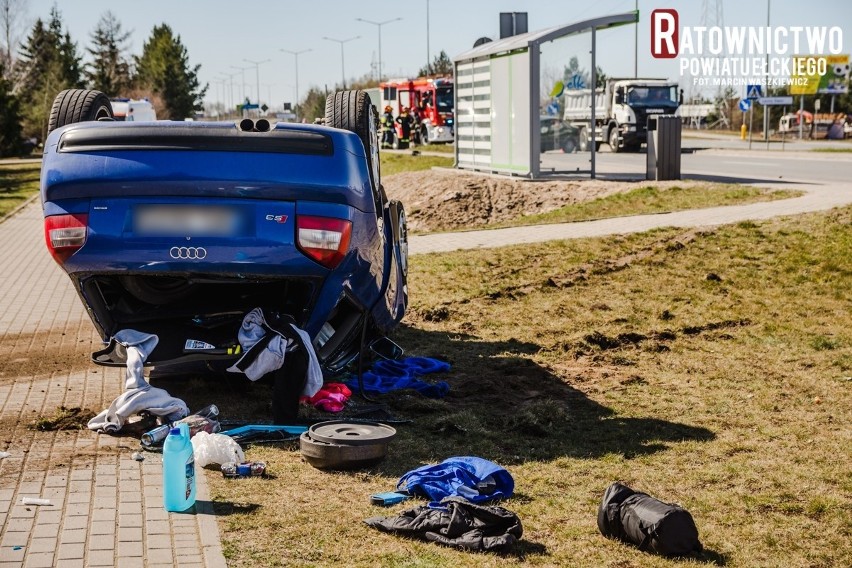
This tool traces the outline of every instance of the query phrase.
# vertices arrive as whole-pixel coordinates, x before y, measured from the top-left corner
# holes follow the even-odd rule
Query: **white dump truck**
[[[664,79],[608,79],[604,88],[595,90],[595,131],[593,137],[590,128],[592,113],[592,91],[588,89],[569,89],[564,92],[564,120],[579,129],[579,146],[581,151],[588,151],[594,142],[596,151],[604,143],[608,143],[613,152],[637,151],[646,141],[648,115],[674,115],[682,101],[682,91],[678,91],[678,84]]]

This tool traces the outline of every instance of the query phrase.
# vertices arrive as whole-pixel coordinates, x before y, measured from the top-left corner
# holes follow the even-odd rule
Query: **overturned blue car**
[[[400,322],[407,307],[407,231],[403,204],[389,200],[382,189],[376,131],[377,115],[365,92],[341,91],[328,96],[324,125],[272,123],[262,118],[230,122],[114,122],[108,98],[98,91],[70,90],[58,94],[51,113],[41,179],[45,240],[50,253],[70,278],[105,344],[122,328],[156,334],[160,341],[146,363],[166,370],[199,360],[214,370],[222,370],[235,360],[237,334],[245,314],[259,306],[267,316],[289,318],[309,335],[321,365],[326,373],[336,373]],[[123,364],[120,346],[93,354],[96,364]]]

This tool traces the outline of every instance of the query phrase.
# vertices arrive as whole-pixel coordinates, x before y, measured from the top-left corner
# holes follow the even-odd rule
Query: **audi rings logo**
[[[205,248],[201,247],[178,247],[174,246],[169,251],[169,255],[174,259],[201,260],[207,257],[207,252]]]

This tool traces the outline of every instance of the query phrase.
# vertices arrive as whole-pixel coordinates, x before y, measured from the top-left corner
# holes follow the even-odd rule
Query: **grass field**
[[[852,207],[837,211],[701,231],[660,230],[642,234],[413,257],[409,282],[412,306],[396,339],[411,353],[450,361],[450,395],[437,401],[403,393],[383,398],[395,414],[415,420],[402,426],[386,460],[370,471],[326,474],[302,462],[296,448],[250,448],[248,457],[267,461],[274,478],[231,481],[209,474],[229,564],[276,566],[474,566],[671,567],[685,565],[840,567],[852,560],[852,396],[852,255]],[[526,532],[518,553],[504,557],[466,553],[379,533],[361,523],[367,516],[396,514],[408,505],[379,509],[367,504],[370,493],[392,489],[399,476],[414,467],[455,455],[478,455],[505,465],[516,479],[516,495],[502,504],[520,515]],[[599,536],[595,512],[604,489],[615,479],[687,508],[694,515],[706,552],[688,561],[658,558]]]
[[[707,184],[685,188],[677,186],[668,188],[649,186],[592,200],[568,205],[546,213],[523,216],[506,223],[496,224],[492,227],[530,225],[591,220],[629,215],[656,214],[683,210],[777,200],[800,196],[802,192],[791,190],[782,190],[768,189],[732,184]]]
[[[0,219],[37,192],[39,186],[40,164],[0,164]]]
[[[409,153],[405,154],[389,153],[385,152],[380,154],[381,166],[381,176],[387,176],[407,171],[417,171],[430,169],[433,167],[451,167],[454,161],[451,157],[427,156],[422,155],[414,156]]]
[[[831,153],[852,153],[852,147],[847,148],[831,147],[825,148],[816,148],[811,150],[812,152]]]

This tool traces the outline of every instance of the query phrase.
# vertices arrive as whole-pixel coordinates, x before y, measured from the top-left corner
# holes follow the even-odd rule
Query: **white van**
[[[111,104],[113,111],[114,117],[116,121],[135,121],[140,122],[157,120],[155,111],[152,105],[148,100],[144,99],[139,100],[122,98],[123,99],[111,99]]]

